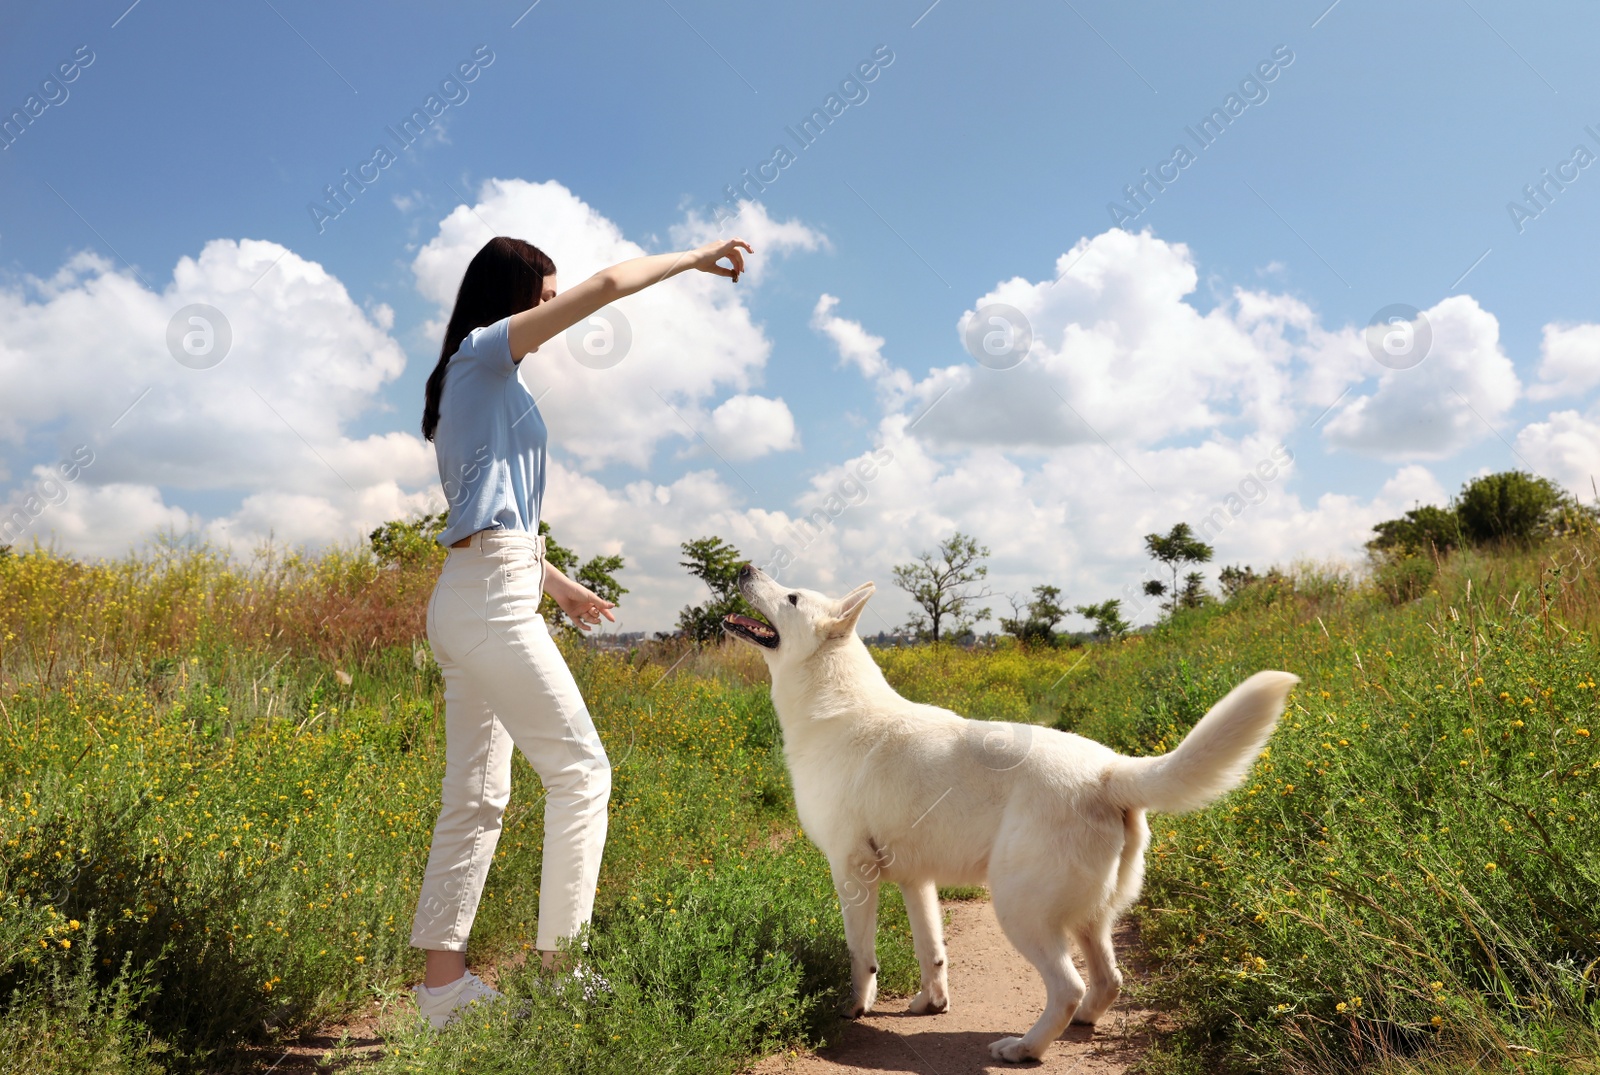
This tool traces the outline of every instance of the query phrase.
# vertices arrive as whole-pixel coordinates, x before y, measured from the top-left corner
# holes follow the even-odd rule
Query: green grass
[[[607,656],[574,647],[571,660],[616,768],[610,832],[590,955],[615,990],[588,1001],[509,964],[503,984],[530,1005],[526,1020],[488,1011],[439,1036],[418,1030],[402,986],[420,973],[406,939],[437,805],[443,746],[438,671],[415,648],[431,565],[386,570],[359,553],[233,567],[203,553],[170,550],[147,559],[86,566],[42,553],[0,558],[0,1072],[202,1072],[270,1063],[274,1043],[379,1000],[388,1007],[378,1071],[734,1071],[754,1056],[828,1035],[848,964],[827,866],[796,828],[762,669],[745,650],[700,653],[665,675],[677,652]],[[1115,645],[1044,651],[919,648],[880,653],[887,676],[906,695],[976,716],[1052,723],[1137,754],[1168,750],[1224,691],[1260,667],[1286,668],[1304,677],[1285,720],[1244,788],[1200,815],[1156,818],[1140,932],[1159,970],[1151,999],[1169,1006],[1181,1028],[1145,1062],[1149,1071],[1593,1071],[1600,1048],[1600,832],[1596,547],[1581,540],[1527,552],[1474,553],[1370,585],[1308,568]],[[519,757],[510,812],[474,934],[473,961],[508,964],[532,941],[541,848],[539,783]],[[879,951],[888,991],[916,986],[902,907],[887,889]]]

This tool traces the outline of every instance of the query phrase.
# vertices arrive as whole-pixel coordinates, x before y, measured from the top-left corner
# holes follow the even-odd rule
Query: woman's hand
[[[587,588],[565,576],[560,570],[547,563],[545,567],[544,590],[581,630],[588,631],[598,624],[602,616],[615,623],[615,619],[610,610],[616,607],[614,603],[599,597]]]
[[[745,241],[738,237],[726,240],[715,240],[693,251],[692,267],[700,271],[731,278],[735,283],[744,270],[744,260],[741,250],[753,253],[753,248]],[[731,262],[731,268],[718,264],[724,257]]]
[[[615,623],[615,618],[610,611],[616,606],[611,602],[599,597],[581,585],[573,584],[572,589],[554,598],[558,604],[579,628],[586,632],[599,624],[602,617]]]

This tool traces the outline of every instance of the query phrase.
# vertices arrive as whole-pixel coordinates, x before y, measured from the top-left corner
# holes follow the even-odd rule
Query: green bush
[[[1405,604],[1424,595],[1437,573],[1437,563],[1431,554],[1397,550],[1380,558],[1373,573],[1373,584],[1392,604]]]
[[[1571,498],[1551,480],[1519,471],[1511,471],[1489,475],[1472,480],[1463,487],[1456,506],[1462,532],[1467,541],[1474,543],[1501,542],[1527,543],[1548,535],[1564,507],[1572,506]]]

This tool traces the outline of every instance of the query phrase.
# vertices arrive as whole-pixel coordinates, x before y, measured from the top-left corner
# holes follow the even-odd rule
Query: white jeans
[[[608,760],[575,682],[538,611],[544,570],[542,538],[521,531],[489,530],[472,536],[470,548],[451,549],[428,606],[427,635],[445,680],[446,762],[442,801],[411,935],[411,946],[429,950],[464,951],[501,830],[502,815],[510,795],[512,746],[522,751],[546,787],[543,860],[538,909],[537,948],[554,951],[559,939],[573,936],[591,917],[606,830],[611,777]]]

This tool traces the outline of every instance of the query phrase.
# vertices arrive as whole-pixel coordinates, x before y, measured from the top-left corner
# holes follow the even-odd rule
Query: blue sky
[[[164,525],[231,540],[349,541],[387,508],[420,507],[429,489],[414,433],[421,385],[436,356],[442,282],[488,233],[447,235],[452,212],[505,213],[533,243],[553,204],[587,206],[597,220],[593,250],[547,248],[558,264],[585,265],[618,238],[649,251],[675,248],[724,191],[786,144],[795,157],[734,227],[774,236],[736,301],[754,329],[724,338],[663,326],[650,361],[693,368],[704,349],[743,353],[661,392],[694,435],[606,399],[653,381],[644,362],[551,396],[545,410],[572,484],[553,483],[547,514],[584,550],[621,549],[634,565],[633,627],[662,627],[692,591],[673,567],[674,542],[714,528],[762,561],[854,460],[886,444],[900,461],[831,524],[793,571],[796,584],[843,589],[961,526],[996,549],[996,590],[1063,581],[1076,602],[1114,595],[1141,571],[1140,534],[1207,511],[1279,440],[1296,462],[1217,544],[1231,560],[1354,557],[1373,519],[1455,489],[1473,473],[1524,466],[1581,490],[1597,457],[1595,291],[1578,268],[1600,221],[1600,175],[1574,149],[1600,154],[1600,79],[1586,50],[1600,17],[1588,4],[1522,8],[1495,2],[1161,5],[1098,2],[815,4],[782,9],[681,0],[605,4],[321,6],[285,0],[219,5],[122,1],[10,13],[0,52],[0,108],[38,110],[1,151],[0,283],[13,327],[0,327],[0,371],[12,386],[0,423],[0,501],[23,504],[48,468],[82,442],[96,445],[96,462],[31,520],[25,535],[93,555],[120,552]],[[236,321],[233,363],[193,372],[165,355],[164,321],[184,296],[240,294],[241,239],[272,243],[305,286]],[[1011,374],[977,368],[958,328],[1010,280],[1046,348]],[[1392,303],[1432,314],[1434,350],[1411,371],[1363,360],[1359,328]],[[1123,302],[1103,287],[1054,309],[1044,290],[1061,271],[1099,273],[1130,288],[1186,265],[1195,281]],[[1110,206],[1183,143],[1195,158],[1124,227],[1149,242],[1112,244]],[[334,219],[317,223],[309,207],[386,142],[398,157]],[[794,430],[743,450],[718,440],[750,436],[729,396],[781,401]],[[426,136],[404,151],[386,133],[433,95],[453,98]],[[1208,413],[1180,419],[1160,361],[1196,376]],[[855,98],[807,149],[788,132],[833,93]],[[1508,207],[1548,174],[1573,176],[1518,226]],[[1188,132],[1233,94],[1245,105],[1207,149]],[[711,321],[729,311],[708,280],[680,288]],[[1091,428],[1056,436],[1063,410],[1036,405],[1049,387]],[[871,361],[844,354],[848,324],[883,341]],[[873,54],[892,56],[870,82],[839,88]],[[1181,302],[1169,332],[1116,350]],[[440,85],[475,55],[493,57],[466,85]],[[583,445],[613,422],[631,451]],[[75,57],[94,57],[68,84],[41,85]],[[483,192],[493,180],[523,185],[500,202]],[[1225,316],[1233,343],[1195,325]],[[429,280],[416,259],[432,244],[440,259]]]

